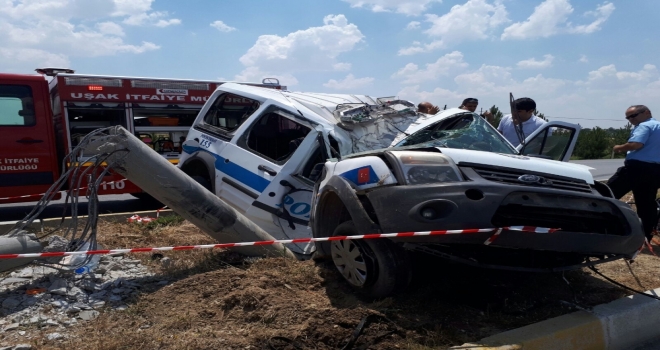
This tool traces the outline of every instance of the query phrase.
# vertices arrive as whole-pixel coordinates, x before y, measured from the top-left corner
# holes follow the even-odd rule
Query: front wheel
[[[340,240],[331,242],[331,256],[335,265],[344,278],[355,288],[372,297],[378,298],[387,296],[403,290],[409,285],[412,277],[412,271],[409,258],[405,250],[388,239],[370,239],[368,240]],[[348,221],[341,224],[335,229],[333,236],[350,236],[359,234],[352,221]]]
[[[190,177],[209,191],[212,192],[213,192],[211,183],[207,178],[197,175],[193,176]]]

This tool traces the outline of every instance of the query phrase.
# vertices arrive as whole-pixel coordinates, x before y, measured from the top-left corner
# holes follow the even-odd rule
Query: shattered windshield
[[[409,136],[394,146],[397,147],[417,145],[443,147],[483,151],[510,154],[518,154],[504,139],[500,134],[481,117],[474,113],[462,113],[442,120],[427,127]]]

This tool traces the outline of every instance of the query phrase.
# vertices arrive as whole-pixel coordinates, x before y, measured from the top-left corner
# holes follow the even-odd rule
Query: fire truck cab
[[[177,164],[182,148],[182,144],[199,111],[208,98],[223,82],[171,79],[90,75],[75,74],[71,69],[45,68],[36,70],[40,75],[0,74],[0,161],[0,203],[24,202],[38,200],[69,164],[62,164],[65,155],[73,149],[85,135],[99,128],[120,125],[132,132],[144,142],[172,163]],[[130,193],[139,198],[144,194],[141,189],[112,171],[106,177],[99,189],[99,194],[117,194]],[[265,81],[261,84],[253,83],[248,85],[282,89],[277,80]],[[94,153],[84,153],[79,162],[84,162]],[[242,102],[238,100],[236,108],[243,108]],[[48,81],[44,75],[52,78]]]

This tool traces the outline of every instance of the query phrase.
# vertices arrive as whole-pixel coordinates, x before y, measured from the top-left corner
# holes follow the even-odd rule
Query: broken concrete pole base
[[[0,236],[0,254],[16,254],[37,253],[41,252],[43,248],[42,245],[34,234],[30,234],[24,231],[20,231],[18,232],[12,232],[11,235]],[[0,272],[7,271],[31,263],[35,258],[21,258],[19,259],[4,259],[0,260]]]
[[[112,164],[115,171],[131,181],[146,192],[201,229],[220,243],[230,243],[274,240],[273,237],[225,202],[199,184],[122,127],[114,127],[110,136],[99,138],[92,146],[97,152],[111,154],[107,160],[107,164]],[[232,249],[247,255],[256,256],[265,255],[295,257],[289,249],[279,243],[265,246],[249,246]]]

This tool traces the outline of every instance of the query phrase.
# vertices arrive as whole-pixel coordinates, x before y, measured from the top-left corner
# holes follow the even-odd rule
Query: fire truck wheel
[[[163,204],[156,199],[147,193],[143,192],[139,192],[141,193],[131,193],[132,196],[141,200],[145,202],[147,202],[151,204]]]
[[[191,178],[197,182],[209,191],[212,192],[213,192],[212,187],[210,182],[207,178],[197,175],[195,176],[191,176]]]
[[[406,250],[387,239],[370,239],[368,240],[339,240],[331,242],[331,256],[335,265],[343,277],[355,288],[371,297],[379,298],[388,296],[404,289],[409,285],[412,277],[412,268]],[[352,221],[348,221],[341,224],[335,229],[333,236],[348,236],[360,234],[355,227]]]

